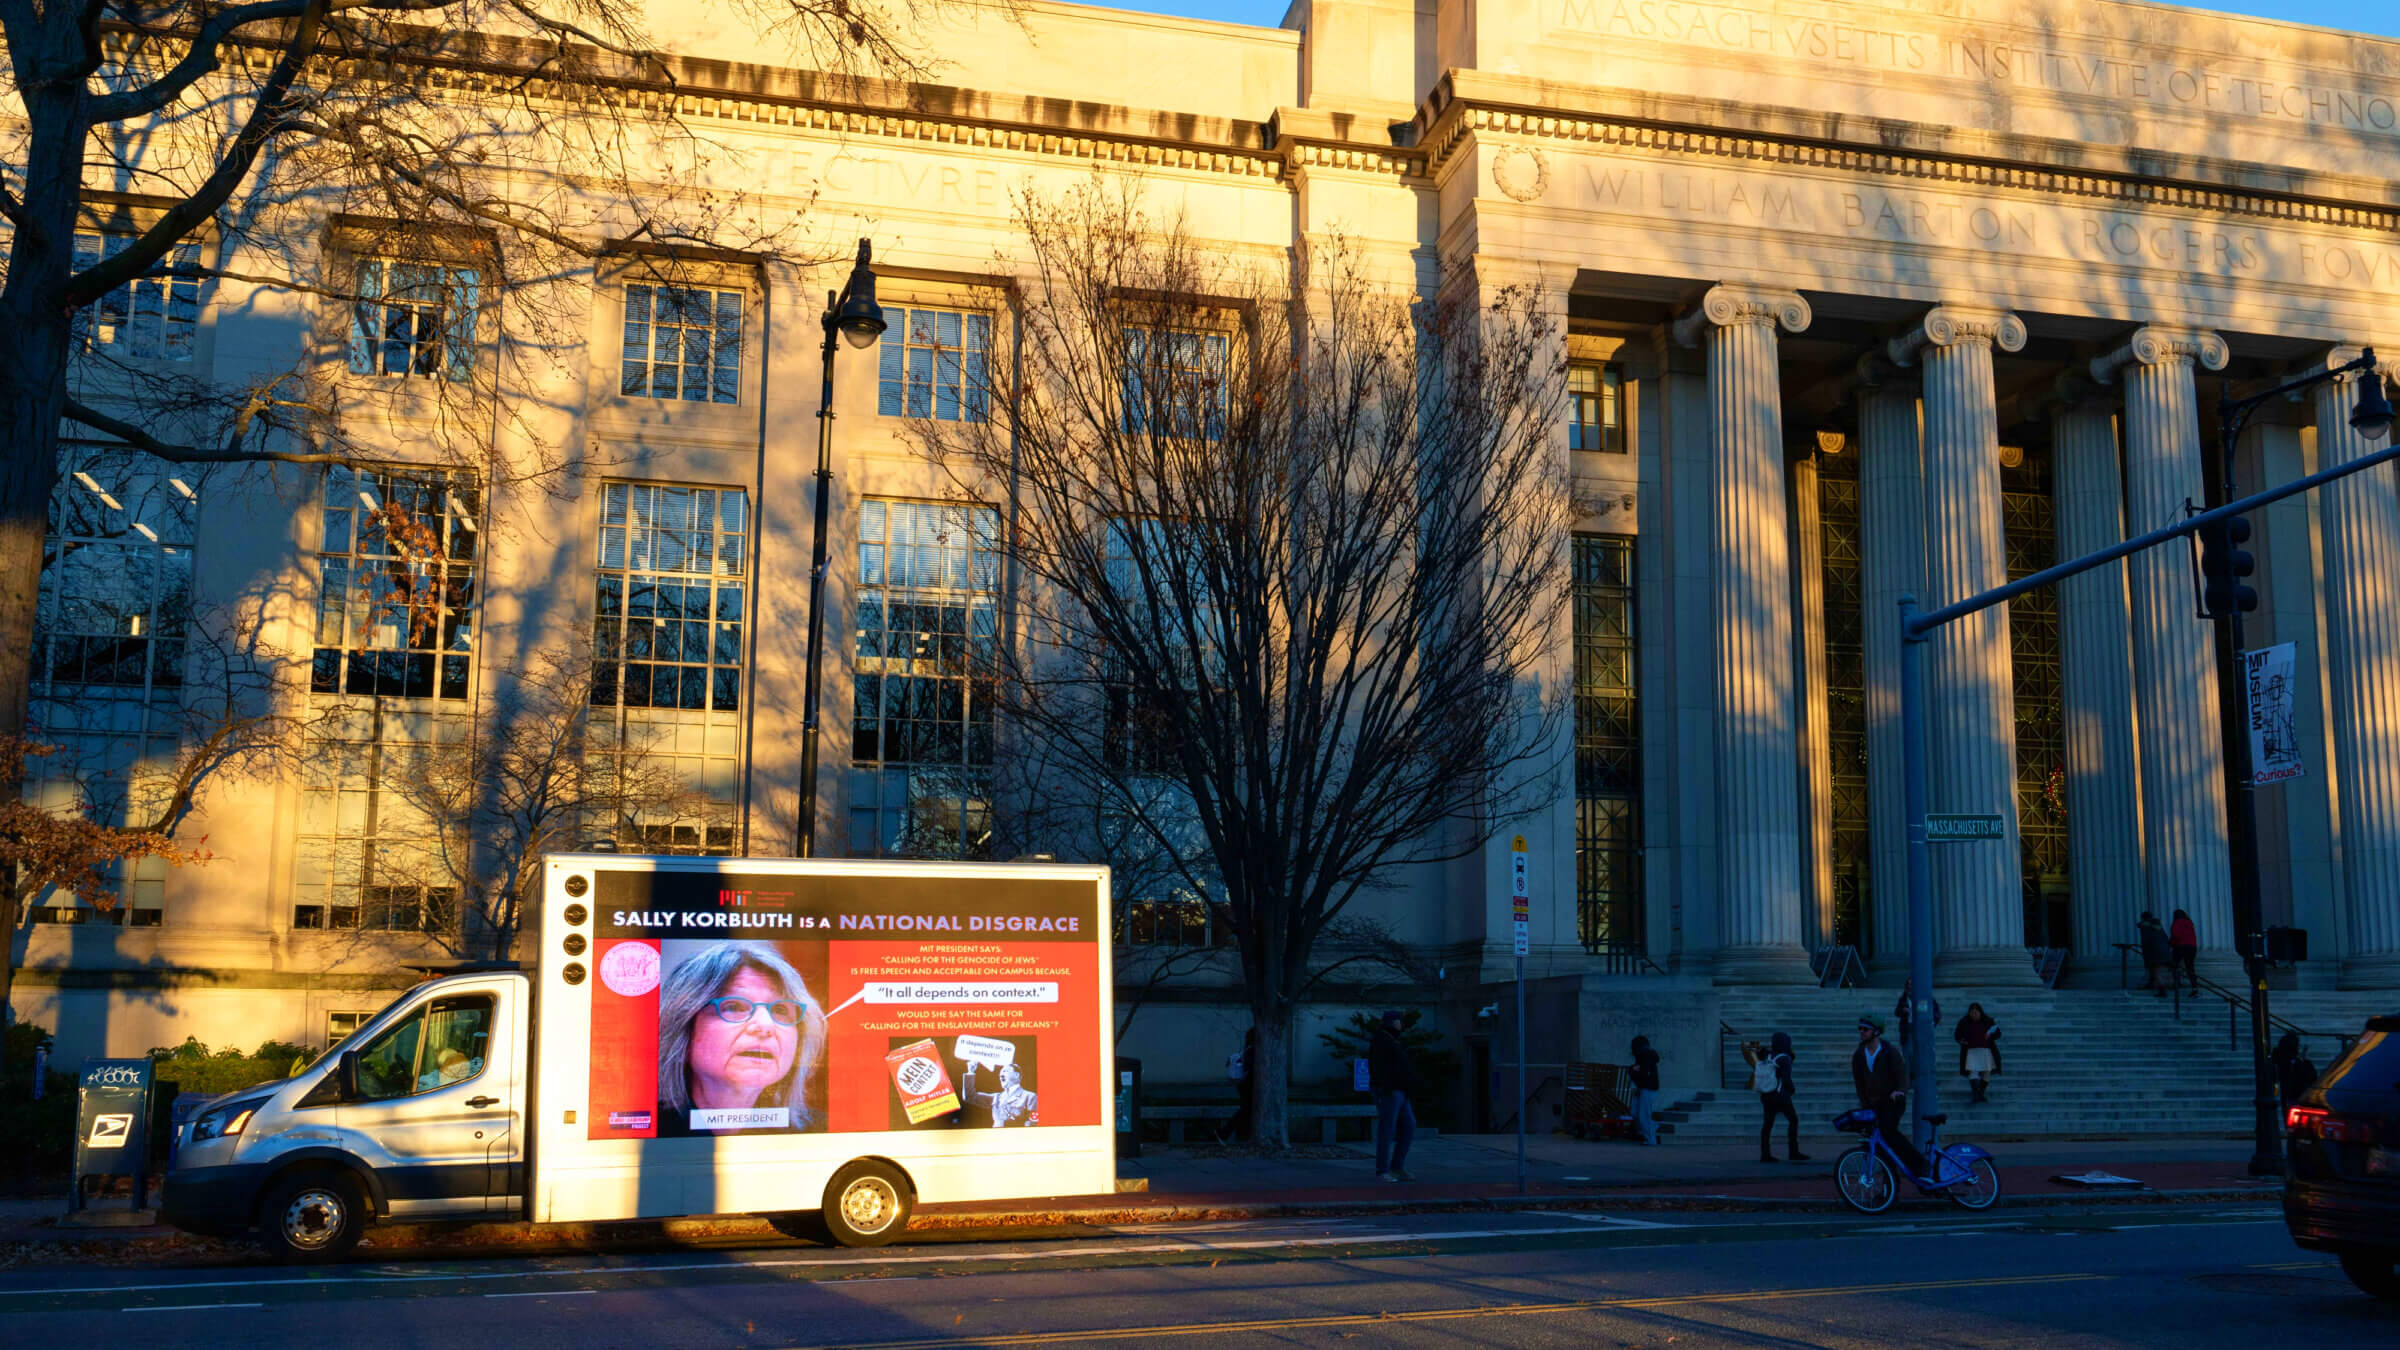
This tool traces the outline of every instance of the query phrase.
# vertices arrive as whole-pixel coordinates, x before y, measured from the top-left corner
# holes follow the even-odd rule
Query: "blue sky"
[[[2205,6],[2185,6],[2338,28],[2400,38],[2400,0],[2218,0]],[[1104,0],[1113,7],[1266,26],[1279,24],[1289,0]]]

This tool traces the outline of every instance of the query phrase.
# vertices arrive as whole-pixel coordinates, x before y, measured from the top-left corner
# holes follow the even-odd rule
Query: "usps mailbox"
[[[75,1177],[71,1207],[80,1210],[86,1205],[87,1179],[116,1175],[133,1177],[131,1209],[143,1209],[147,1197],[152,1081],[152,1061],[145,1059],[86,1059],[80,1075]]]

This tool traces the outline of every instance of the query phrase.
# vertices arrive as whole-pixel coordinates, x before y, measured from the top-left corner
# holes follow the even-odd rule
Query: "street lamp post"
[[[2247,1170],[2251,1176],[2281,1175],[2284,1169],[2274,1084],[2267,1054],[2269,1010],[2255,802],[2255,766],[2251,759],[2241,594],[2247,588],[2235,586],[2214,615],[2232,665],[2220,697],[2232,715],[2221,718],[2230,730],[2226,752],[2238,794],[2233,815],[2235,866],[2235,928],[2251,997],[2254,1151]],[[2224,466],[2224,501],[2235,500],[2233,458],[2238,439],[2250,415],[2262,405],[2353,373],[2362,373],[2360,394],[2350,416],[2351,426],[2369,439],[2379,439],[2391,426],[2394,411],[2384,394],[2373,348],[2366,348],[2358,358],[2341,366],[2322,370],[2243,399],[2219,401],[2220,449]]]
[[[827,528],[832,477],[829,463],[834,418],[834,375],[838,336],[860,350],[873,346],[888,325],[876,300],[870,241],[862,237],[848,282],[839,292],[830,291],[822,319],[824,333],[815,492],[809,608],[809,634],[805,673],[800,790],[795,850],[798,857],[815,857],[817,802],[817,776],[825,583],[828,566]]]

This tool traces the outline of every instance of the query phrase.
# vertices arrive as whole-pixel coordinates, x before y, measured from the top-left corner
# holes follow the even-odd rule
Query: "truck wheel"
[[[2363,1291],[2383,1301],[2400,1303],[2400,1267],[2390,1249],[2365,1249],[2351,1248],[2338,1253],[2342,1269],[2355,1285]]]
[[[869,1247],[887,1244],[905,1230],[914,1198],[906,1177],[889,1164],[862,1159],[847,1165],[836,1173],[826,1188],[822,1213],[823,1223],[835,1243],[845,1247]]]
[[[352,1177],[339,1172],[300,1173],[279,1181],[268,1193],[259,1215],[262,1241],[270,1255],[282,1263],[315,1263],[336,1260],[349,1252],[362,1237],[367,1221],[364,1192]]]

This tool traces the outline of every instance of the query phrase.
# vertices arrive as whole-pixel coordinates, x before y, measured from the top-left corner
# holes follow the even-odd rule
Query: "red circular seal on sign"
[[[627,942],[614,946],[600,961],[601,980],[611,992],[626,997],[640,997],[657,988],[660,982],[660,958],[657,949],[643,942]]]

